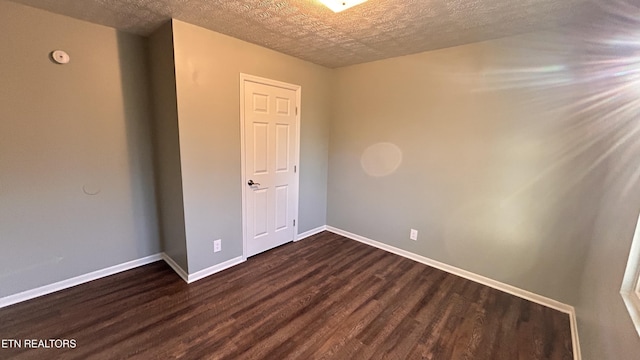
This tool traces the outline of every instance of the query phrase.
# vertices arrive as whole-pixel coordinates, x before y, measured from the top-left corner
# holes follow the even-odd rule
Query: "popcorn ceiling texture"
[[[554,27],[568,21],[588,1],[584,0],[373,0],[336,14],[314,0],[47,0],[11,0],[16,2],[142,35],[148,35],[169,18],[174,18],[260,45],[318,64],[332,68],[507,36]]]

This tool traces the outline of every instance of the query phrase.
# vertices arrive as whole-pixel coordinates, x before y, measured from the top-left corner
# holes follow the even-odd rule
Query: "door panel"
[[[268,94],[254,93],[253,96],[253,108],[254,112],[263,113],[268,113],[268,107],[269,103],[268,100],[269,96]]]
[[[254,205],[253,209],[255,215],[254,218],[253,237],[256,238],[263,236],[268,235],[268,211],[269,213],[268,204],[268,194],[266,189],[259,189],[254,191]]]
[[[281,115],[287,115],[287,116],[291,114],[291,109],[290,111],[291,105],[290,107],[291,103],[290,99],[278,97],[276,99],[276,112]]]
[[[276,142],[275,160],[276,164],[275,169],[278,172],[285,172],[289,171],[290,153],[290,147],[289,124],[276,124],[276,133],[275,144]]]
[[[253,150],[254,162],[253,171],[252,175],[264,174],[268,174],[268,158],[269,154],[268,139],[268,123],[263,123],[255,122],[253,125]]]
[[[253,185],[246,183],[245,202],[245,229],[247,249],[246,256],[251,256],[293,240],[295,233],[294,219],[298,198],[297,174],[295,173],[297,141],[297,91],[289,89],[244,80],[244,112],[245,176],[247,182],[252,181]]]
[[[276,206],[275,217],[276,221],[275,230],[280,231],[287,229],[288,225],[288,193],[289,187],[286,185],[282,185],[275,188],[276,196],[275,194],[276,199],[275,206]]]

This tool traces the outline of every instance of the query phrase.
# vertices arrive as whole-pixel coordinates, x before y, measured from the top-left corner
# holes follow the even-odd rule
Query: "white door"
[[[244,141],[244,209],[245,258],[254,255],[294,240],[296,232],[296,224],[298,196],[298,176],[297,172],[298,146],[298,115],[300,87],[245,75],[244,75],[241,78],[243,102],[242,121]]]

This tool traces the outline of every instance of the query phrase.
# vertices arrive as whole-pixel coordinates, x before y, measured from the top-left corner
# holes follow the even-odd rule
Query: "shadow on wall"
[[[127,141],[128,165],[131,192],[130,196],[132,213],[130,215],[135,227],[139,239],[147,240],[136,244],[145,248],[137,248],[138,254],[142,256],[156,251],[160,247],[158,208],[156,202],[156,191],[153,162],[152,131],[152,109],[150,85],[150,74],[148,68],[147,40],[143,38],[134,38],[130,35],[124,35],[118,31],[117,37],[120,74],[122,89],[126,137]],[[131,61],[130,56],[146,59],[143,61]]]

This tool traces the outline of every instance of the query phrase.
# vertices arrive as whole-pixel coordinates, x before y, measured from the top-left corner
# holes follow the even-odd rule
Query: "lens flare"
[[[627,181],[625,193],[637,184],[640,177],[640,164],[637,159],[640,154],[640,27],[640,4],[619,0],[598,3],[575,19],[573,23],[557,30],[535,35],[532,39],[512,43],[519,56],[507,57],[497,66],[489,68],[485,74],[487,87],[477,90],[482,91],[518,90],[528,93],[526,105],[545,110],[541,114],[563,113],[562,124],[555,124],[555,132],[546,142],[555,146],[554,153],[546,168],[523,184],[512,196],[517,196],[545,178],[581,159],[588,158],[588,164],[573,172],[570,180],[565,185],[567,192],[601,166],[607,166],[607,172],[625,176]]]

